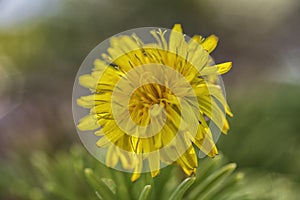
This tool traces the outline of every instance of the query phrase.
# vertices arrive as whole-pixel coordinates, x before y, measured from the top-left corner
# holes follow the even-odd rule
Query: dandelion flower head
[[[112,36],[109,41],[109,45],[105,52],[93,61],[93,67],[90,72],[79,74],[79,85],[83,86],[88,93],[75,96],[77,105],[89,111],[84,116],[80,116],[77,126],[78,130],[84,132],[93,132],[95,137],[89,144],[96,152],[100,152],[98,156],[107,166],[132,172],[132,181],[137,180],[142,172],[149,171],[153,177],[157,176],[161,168],[172,163],[177,163],[188,176],[195,173],[198,166],[198,151],[212,157],[218,153],[213,136],[215,130],[225,134],[230,130],[226,116],[233,116],[226,101],[221,79],[219,75],[226,73],[230,70],[232,63],[228,62],[215,65],[210,55],[217,45],[218,39],[215,35],[204,38],[198,35],[190,38],[183,34],[181,25],[175,24],[172,30],[152,29],[147,30],[154,41],[143,41],[138,34]]]

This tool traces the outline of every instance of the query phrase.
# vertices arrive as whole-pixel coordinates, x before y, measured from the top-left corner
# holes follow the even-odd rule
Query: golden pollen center
[[[153,83],[149,84],[146,84],[136,89],[133,93],[130,99],[129,104],[129,112],[132,119],[136,124],[141,126],[145,126],[149,124],[151,120],[151,117],[155,117],[160,115],[164,109],[165,108],[166,100],[167,96],[172,92],[167,88],[159,84]]]

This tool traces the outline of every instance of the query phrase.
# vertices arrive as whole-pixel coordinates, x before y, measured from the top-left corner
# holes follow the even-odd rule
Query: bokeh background
[[[216,63],[233,60],[233,69],[223,77],[227,93],[227,98],[234,114],[234,118],[230,119],[231,129],[227,136],[221,136],[217,145],[229,161],[237,163],[239,169],[265,179],[265,184],[270,186],[267,192],[275,192],[278,199],[292,199],[288,196],[299,197],[300,179],[300,46],[300,2],[296,0],[262,0],[258,1],[240,0],[142,0],[92,0],[86,1],[72,0],[0,0],[0,176],[0,199],[29,199],[8,188],[8,183],[23,180],[18,174],[27,174],[29,178],[36,174],[27,162],[35,152],[43,152],[50,156],[62,151],[67,151],[73,144],[81,144],[73,122],[71,105],[73,83],[78,69],[86,55],[100,42],[113,35],[128,29],[140,27],[160,27],[171,28],[174,23],[181,23],[187,35],[200,34],[204,36],[215,33],[220,39],[219,45],[212,55]],[[14,175],[5,179],[6,168],[10,168]]]

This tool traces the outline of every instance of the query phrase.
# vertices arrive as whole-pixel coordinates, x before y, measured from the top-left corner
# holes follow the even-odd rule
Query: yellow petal
[[[96,59],[94,62],[94,69],[92,70],[96,71],[100,71],[100,72],[105,70],[105,69],[107,66],[107,64],[103,61],[99,59]]]
[[[231,111],[230,107],[227,105],[226,104],[225,110],[227,115],[230,115],[228,116],[233,117],[233,113]]]
[[[216,35],[212,35],[208,37],[201,43],[201,44],[204,49],[210,53],[216,48],[218,41],[218,37],[214,36]]]
[[[182,33],[182,29],[181,24],[174,24],[174,27],[173,25],[172,31],[174,31]]]
[[[135,181],[140,177],[142,169],[142,164],[143,160],[142,159],[142,155],[140,154],[136,154],[134,158],[135,158],[134,163],[134,167],[135,165],[134,171],[132,175],[131,180],[133,182]]]
[[[229,106],[228,105],[222,90],[220,86],[219,85],[207,84],[208,90],[210,94],[211,95],[215,97],[222,105],[225,110],[226,114],[230,116],[231,117],[233,117],[233,115],[231,111]]]
[[[226,62],[224,63],[218,64],[216,65],[218,69],[218,73],[220,74],[224,74],[228,72],[231,68],[232,66],[232,62]]]
[[[109,93],[105,93],[103,94],[94,94],[86,96],[83,96],[78,99],[77,100],[77,104],[85,108],[91,108],[95,106],[101,105],[104,106],[108,106],[111,94]]]
[[[77,104],[82,107],[85,108],[91,108],[93,107],[95,103],[94,99],[94,95],[90,95],[86,96],[83,96],[78,99],[77,100]]]
[[[111,142],[105,135],[101,137],[97,142],[97,146],[100,147],[105,147],[111,143]]]
[[[109,167],[113,168],[117,165],[118,161],[118,156],[116,152],[116,149],[114,145],[110,145],[107,151],[106,160],[106,165]]]
[[[196,172],[196,167],[197,169],[198,163],[196,153],[193,147],[194,146],[190,146],[188,150],[181,156],[180,157],[176,162],[180,165],[184,172],[189,176],[190,176]]]
[[[133,173],[131,177],[131,181],[134,182],[139,178],[141,174],[139,173]]]
[[[209,129],[208,128],[206,129],[202,129],[200,130],[205,132],[201,134],[205,137],[204,138],[199,140],[195,138],[195,140],[193,142],[202,152],[211,157],[213,157],[218,154],[218,151],[214,142],[212,138],[212,135]]]
[[[119,155],[122,166],[125,169],[132,169],[133,167],[133,155],[132,157],[131,153],[127,152],[125,152],[118,150],[119,151]]]
[[[154,144],[156,148],[160,148],[167,145],[171,142],[175,135],[177,131],[175,126],[171,123],[169,123],[167,122],[163,128],[163,129],[160,133],[155,135],[154,138],[155,142]]]
[[[100,125],[98,123],[97,116],[95,115],[88,115],[86,116],[81,119],[80,120],[78,125],[77,126],[78,129],[83,131],[94,130],[100,127]]]
[[[83,86],[84,87],[91,89],[95,90],[94,89],[96,88],[97,82],[91,75],[87,74],[80,76],[79,79],[79,84]]]
[[[117,84],[118,80],[119,81],[123,74],[122,72],[110,66],[111,67],[107,67],[103,73],[101,78],[99,79],[101,80],[96,80],[96,83],[103,84],[113,85]],[[99,89],[101,90],[101,86]]]
[[[228,129],[224,129],[225,124],[226,126],[227,121],[225,116],[225,112],[221,110],[217,103],[210,97],[208,96],[200,96],[202,97],[198,97],[199,101],[201,102],[199,106],[200,107],[200,111],[202,112],[216,124],[219,129],[226,133]]]
[[[112,111],[111,104],[107,102],[105,103],[103,103],[99,105],[97,105],[91,109],[91,113],[95,113],[99,114],[104,113],[112,113]]]
[[[188,61],[194,66],[192,67],[197,69],[197,71],[200,71],[207,65],[209,57],[209,53],[195,40],[197,39],[191,39],[188,44]],[[200,41],[200,38],[199,39]]]
[[[115,47],[120,48],[121,51],[123,51],[123,53],[132,51],[140,49],[139,45],[137,43],[132,37],[124,35],[120,36],[116,38],[113,38],[111,41],[112,46]]]
[[[151,173],[152,178],[153,177],[157,176],[160,170],[159,171],[160,163],[160,156],[158,151],[153,151],[155,152],[150,153],[148,159],[150,169]]]
[[[133,149],[135,153],[142,153],[142,149],[143,147],[141,143],[141,139],[137,137],[133,136],[131,138],[131,143],[132,149]],[[136,130],[138,130],[137,128]]]
[[[202,36],[198,35],[194,35],[192,38],[192,40],[200,44],[204,39]]]
[[[187,53],[187,47],[188,47],[186,42],[185,41],[184,36],[182,33],[182,29],[180,24],[175,24],[170,34],[169,41],[169,51],[172,53],[176,53],[174,54],[181,56],[179,57],[185,58]]]
[[[232,62],[226,62],[224,63],[218,64],[214,66],[208,66],[204,68],[203,67],[203,71],[202,69],[200,73],[202,76],[209,75],[214,75],[223,74],[227,72],[231,69],[232,65]]]

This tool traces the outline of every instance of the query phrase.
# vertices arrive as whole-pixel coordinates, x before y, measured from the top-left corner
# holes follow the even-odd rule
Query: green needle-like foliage
[[[177,166],[170,166],[163,168],[158,176],[153,179],[150,174],[145,173],[135,182],[130,181],[131,174],[118,171],[108,168],[93,158],[80,146],[73,146],[69,152],[58,152],[54,157],[42,152],[36,152],[29,156],[29,158],[17,156],[7,165],[0,166],[0,199],[10,199],[51,200],[55,199],[62,200],[94,200],[98,199],[109,200],[161,200],[159,199],[176,200],[184,199],[191,200],[209,200],[272,199],[287,199],[282,197],[285,193],[289,199],[297,199],[297,190],[292,182],[279,176],[272,179],[278,184],[284,181],[290,186],[275,191],[268,187],[267,178],[271,177],[261,176],[254,172],[247,172],[245,176],[242,172],[236,172],[236,164],[232,163],[228,164],[225,158],[221,154],[215,158],[207,158],[199,160],[199,168],[196,175],[191,177],[186,177]],[[281,196],[275,195],[282,192]]]
[[[140,194],[139,199],[140,200],[147,200],[151,190],[151,185],[146,185]]]
[[[182,182],[180,184],[171,195],[169,199],[170,200],[178,200],[182,199],[182,198],[185,193],[194,182],[196,178],[194,177],[189,177],[191,178],[187,178]]]

